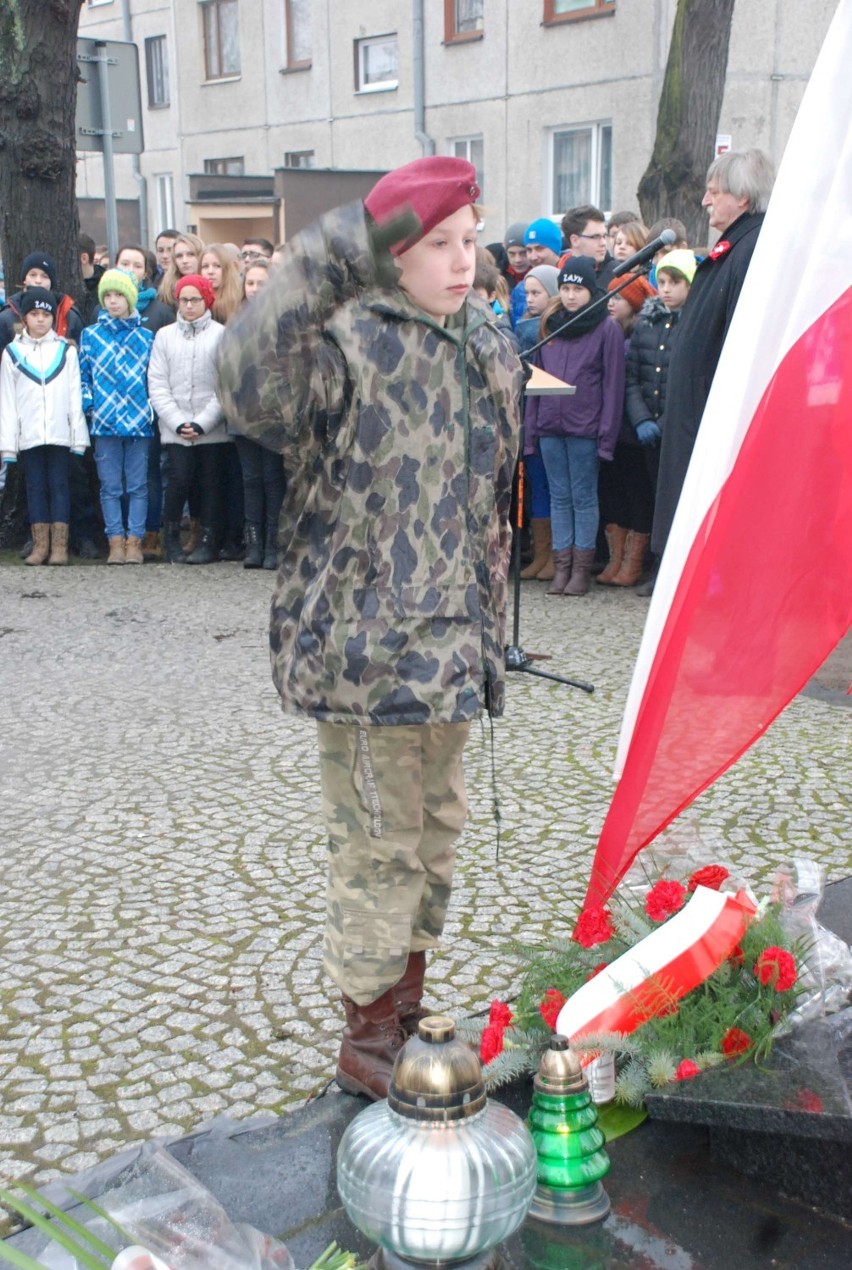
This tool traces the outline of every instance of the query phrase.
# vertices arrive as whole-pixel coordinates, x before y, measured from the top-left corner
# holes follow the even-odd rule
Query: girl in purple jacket
[[[546,307],[542,319],[542,336],[557,332],[535,355],[536,365],[576,388],[574,395],[527,397],[525,421],[525,448],[529,453],[538,442],[551,494],[551,517],[555,576],[546,594],[576,596],[588,593],[598,528],[598,461],[612,461],[624,405],[625,379],[624,337],[616,323],[609,321],[606,304],[591,306],[601,295],[591,257],[570,257],[559,272],[559,295]]]

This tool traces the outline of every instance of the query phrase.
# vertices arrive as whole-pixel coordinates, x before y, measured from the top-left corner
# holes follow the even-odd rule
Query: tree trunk
[[[638,195],[644,222],[649,225],[663,217],[676,217],[686,224],[690,244],[698,246],[707,243],[707,218],[700,205],[705,188],[706,170],[712,161],[725,84],[734,0],[678,0],[658,113],[655,143],[651,160],[639,184]]]
[[[54,256],[57,264],[59,290],[78,297],[82,289],[78,247],[79,223],[75,189],[76,171],[75,119],[77,84],[76,39],[82,0],[1,0],[0,27],[0,240],[7,295],[13,294],[21,282],[21,261],[32,250],[43,250]]]

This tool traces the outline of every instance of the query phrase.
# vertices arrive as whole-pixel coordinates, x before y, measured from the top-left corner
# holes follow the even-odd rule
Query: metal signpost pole
[[[109,86],[109,65],[111,60],[108,56],[106,41],[96,41],[99,89],[100,93],[103,154],[104,187],[107,241],[110,263],[116,260],[119,246],[114,166],[114,158]]]

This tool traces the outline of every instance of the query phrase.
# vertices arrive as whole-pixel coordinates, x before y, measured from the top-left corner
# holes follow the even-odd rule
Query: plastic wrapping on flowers
[[[766,1057],[776,1036],[794,1026],[844,1008],[852,986],[852,954],[845,943],[818,923],[815,916],[823,889],[822,870],[811,861],[797,860],[779,871],[740,938],[699,985],[684,995],[669,972],[648,976],[632,1005],[633,1024],[628,1032],[585,1034],[573,1044],[588,1055],[610,1049],[617,1058],[616,1101],[638,1107],[650,1089],[697,1076],[708,1067]],[[589,910],[566,925],[564,936],[540,947],[514,945],[511,950],[523,966],[523,983],[506,1024],[503,1003],[494,1003],[481,1050],[487,1083],[494,1088],[526,1071],[534,1072],[564,1003],[605,968],[632,950],[682,910],[699,887],[726,893],[751,892],[749,881],[699,848],[662,853],[646,851],[606,906]]]
[[[247,1224],[233,1223],[215,1197],[162,1147],[147,1144],[96,1203],[70,1192],[81,1204],[72,1214],[25,1187],[26,1201],[8,1191],[1,1198],[39,1228],[45,1238],[36,1260],[19,1254],[16,1262],[10,1252],[10,1263],[45,1270],[88,1270],[93,1266],[108,1270],[295,1270],[292,1258],[283,1243]],[[310,1270],[356,1270],[356,1257],[331,1245]]]

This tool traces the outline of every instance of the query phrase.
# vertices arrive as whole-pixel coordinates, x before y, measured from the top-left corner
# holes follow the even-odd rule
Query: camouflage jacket
[[[510,530],[509,513],[523,380],[520,362],[505,337],[488,321],[488,307],[474,296],[443,329],[412,304],[398,287],[374,285],[392,266],[386,253],[373,257],[368,219],[360,202],[328,214],[291,241],[267,288],[227,326],[220,353],[219,396],[230,424],[239,432],[282,454],[288,481],[279,534],[281,561],[271,615],[272,673],[285,710],[332,722],[394,725],[468,721],[484,708],[502,714],[504,691],[504,636]]]

